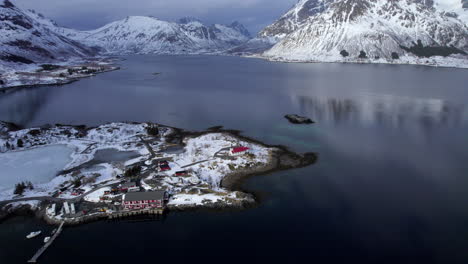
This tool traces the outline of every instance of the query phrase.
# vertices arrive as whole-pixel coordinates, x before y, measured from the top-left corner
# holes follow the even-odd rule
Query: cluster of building
[[[104,195],[114,195],[122,193],[121,204],[121,209],[130,211],[131,210],[158,209],[163,210],[169,198],[169,196],[167,192],[163,190],[151,191],[141,191],[140,187],[136,181],[122,182],[118,187],[105,192]],[[235,147],[231,147],[226,154],[230,156],[239,156],[244,154],[250,149],[246,147],[239,146]],[[167,160],[159,160],[154,163],[156,171],[170,171],[171,169]],[[189,171],[184,170],[182,171],[176,171],[173,176],[184,177],[191,175]]]

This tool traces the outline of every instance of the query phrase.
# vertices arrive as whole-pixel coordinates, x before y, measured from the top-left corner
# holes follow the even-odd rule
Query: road
[[[110,187],[117,184],[118,183],[111,183],[113,184],[102,185],[104,186],[97,187],[79,196],[70,199],[62,198],[57,198],[49,196],[31,197],[20,198],[2,201],[0,201],[0,207],[2,207],[7,204],[16,202],[33,201],[37,200],[42,202],[43,201],[56,202],[54,203],[65,202],[76,203],[82,199],[87,195],[99,189],[107,187]]]
[[[153,149],[148,142],[144,139],[143,138],[142,136],[138,136],[143,144],[144,144],[150,153],[153,158],[157,155],[156,154]]]

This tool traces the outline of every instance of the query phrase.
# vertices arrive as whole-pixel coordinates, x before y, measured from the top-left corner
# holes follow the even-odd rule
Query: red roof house
[[[230,154],[233,155],[239,155],[243,154],[249,150],[251,148],[245,147],[239,146],[241,147],[234,147],[230,149]]]

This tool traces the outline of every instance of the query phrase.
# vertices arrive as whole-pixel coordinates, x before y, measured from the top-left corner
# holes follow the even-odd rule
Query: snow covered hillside
[[[63,61],[72,58],[80,58],[89,57],[95,55],[96,51],[88,47],[55,32],[41,21],[36,19],[42,16],[29,11],[23,11],[16,7],[8,0],[0,1],[0,72],[7,69],[16,68],[26,65],[36,63]]]
[[[467,58],[464,54],[468,51],[468,30],[466,17],[467,11],[463,6],[463,0],[403,0],[399,1],[385,0],[300,0],[296,5],[277,21],[259,33],[260,38],[276,38],[279,42],[262,55],[273,60],[304,61],[322,61],[326,62],[347,61],[406,63],[431,64],[449,66],[468,67]],[[440,57],[450,55],[450,58]]]
[[[244,43],[250,39],[250,34],[240,23],[236,22],[229,25],[216,24],[208,26],[196,19],[192,18],[185,18],[181,19],[177,22],[171,22],[163,21],[153,17],[141,16],[131,16],[121,20],[113,22],[95,30],[83,32],[66,29],[58,29],[60,33],[91,46],[98,46],[104,48],[108,53],[115,54],[131,54],[135,53],[142,54],[182,54],[205,53],[215,53],[223,51]]]

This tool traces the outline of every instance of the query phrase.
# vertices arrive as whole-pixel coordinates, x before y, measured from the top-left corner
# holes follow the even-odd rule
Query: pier
[[[160,208],[162,209],[148,209],[138,210],[128,211],[124,211],[113,213],[108,216],[108,219],[117,219],[135,216],[144,215],[162,215],[164,210],[164,209]]]
[[[29,263],[37,263],[37,259],[45,252],[47,248],[51,245],[61,232],[63,228],[64,222],[61,222],[61,223],[57,230],[47,243],[44,244],[36,253],[28,262]]]

